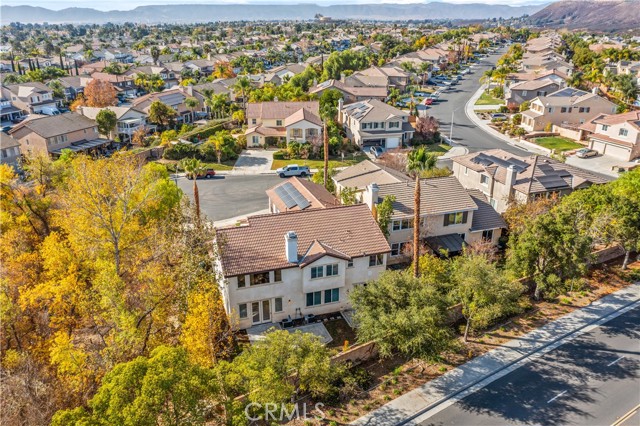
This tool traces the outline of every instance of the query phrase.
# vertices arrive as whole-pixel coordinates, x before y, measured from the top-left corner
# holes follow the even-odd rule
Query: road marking
[[[547,402],[547,403],[551,403],[553,401],[566,393],[567,393],[567,390],[566,390],[561,393],[557,395],[548,401]]]
[[[624,358],[624,356],[620,356],[619,358],[615,360],[608,364],[607,365],[607,366],[611,366],[615,364],[619,361]]]
[[[639,404],[633,408],[628,412],[611,425],[613,426],[617,426],[621,425],[627,420],[633,416],[639,409],[640,411],[640,404]]]

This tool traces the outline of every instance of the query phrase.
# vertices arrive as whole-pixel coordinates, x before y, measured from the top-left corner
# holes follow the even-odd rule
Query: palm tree
[[[204,166],[201,161],[193,158],[182,159],[181,164],[182,167],[185,171],[187,177],[193,180],[193,189],[194,199],[196,210],[196,216],[198,224],[200,223],[200,204],[198,188],[197,183],[197,177],[204,172]]]
[[[251,84],[249,78],[245,76],[240,76],[233,87],[236,92],[240,92],[243,99],[243,108],[245,111],[245,117],[246,115],[246,93],[251,89]]]
[[[432,152],[427,151],[424,147],[420,147],[420,148],[412,150],[407,157],[407,170],[416,174],[416,176],[419,176],[421,171],[428,170],[435,168],[437,161],[437,156]]]
[[[415,278],[419,278],[419,267],[420,245],[420,209],[421,197],[420,178],[418,174],[416,174],[415,182],[414,195],[414,221],[413,225],[414,229],[413,244],[413,273]]]
[[[191,111],[191,122],[195,121],[195,117],[194,112],[195,108],[197,107],[199,103],[197,99],[194,97],[187,97],[184,101],[185,106]]]

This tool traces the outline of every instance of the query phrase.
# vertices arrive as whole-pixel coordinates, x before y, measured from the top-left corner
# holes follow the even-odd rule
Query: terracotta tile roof
[[[21,129],[26,129],[39,135],[44,138],[49,138],[55,136],[67,134],[81,130],[96,128],[96,123],[92,120],[82,115],[74,113],[66,113],[62,114],[49,116],[41,116],[30,120],[26,120],[13,128],[10,132],[12,134],[20,132],[22,134]]]
[[[304,267],[327,255],[337,258],[348,260],[351,258],[349,256],[326,245],[315,239],[311,246],[300,262],[300,266]]]
[[[620,114],[614,114],[608,115],[604,114],[591,120],[596,123],[608,125],[612,125],[621,124],[627,122],[636,128],[640,129],[640,111],[631,111],[626,113]]]
[[[302,108],[285,118],[284,122],[284,126],[289,126],[304,120],[319,126],[323,125],[322,121],[319,116],[314,113],[306,108]]]
[[[473,210],[477,210],[477,205],[455,177],[451,176],[426,179],[421,179],[421,215],[436,215],[458,211]],[[407,217],[413,215],[415,181],[409,181],[405,182],[379,185],[379,198],[380,202],[386,195],[394,195],[396,200],[393,204],[393,212],[392,217]]]
[[[340,205],[339,200],[335,197],[321,185],[312,182],[306,179],[302,179],[297,177],[292,177],[287,180],[267,190],[266,192],[273,205],[274,203],[280,212],[300,210],[298,205],[288,209],[286,205],[276,192],[276,188],[281,187],[289,182],[310,204],[306,209],[311,208],[326,208]]]
[[[319,101],[293,102],[274,102],[247,103],[247,118],[249,119],[253,118],[270,119],[284,119],[291,115],[302,108],[307,109],[318,117],[319,115]]]
[[[249,217],[247,226],[225,228],[217,230],[217,240],[220,247],[223,275],[227,277],[278,269],[298,267],[298,263],[287,262],[285,250],[285,234],[289,231],[294,231],[298,238],[298,259],[302,259],[316,241],[321,242],[325,249],[330,248],[351,258],[390,252],[390,247],[366,204],[322,209],[315,209]]]

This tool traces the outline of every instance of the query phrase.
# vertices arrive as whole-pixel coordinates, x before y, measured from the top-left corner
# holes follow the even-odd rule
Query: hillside
[[[640,29],[640,0],[564,0],[549,5],[543,9],[531,16],[531,23],[539,26],[574,29],[585,29],[597,31],[616,31],[632,29]]]
[[[485,19],[518,17],[524,15],[532,15],[544,6],[517,6],[476,4],[454,4],[433,2],[418,4],[350,4],[324,6],[309,4],[287,5],[245,4],[227,5],[161,5],[141,6],[129,11],[100,11],[88,8],[69,8],[56,11],[40,7],[24,6],[0,6],[1,24],[13,22],[34,23],[90,23],[127,22],[157,23],[162,22],[185,23],[215,21],[256,20],[312,20],[317,13],[337,19],[390,20]]]

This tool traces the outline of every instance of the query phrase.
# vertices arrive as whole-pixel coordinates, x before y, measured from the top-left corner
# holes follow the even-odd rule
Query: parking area
[[[620,167],[627,167],[640,166],[636,163],[622,161],[611,157],[599,155],[595,157],[585,158],[580,158],[574,155],[567,157],[566,162],[567,164],[601,174],[613,177],[618,177],[619,173],[613,169],[615,168]]]

